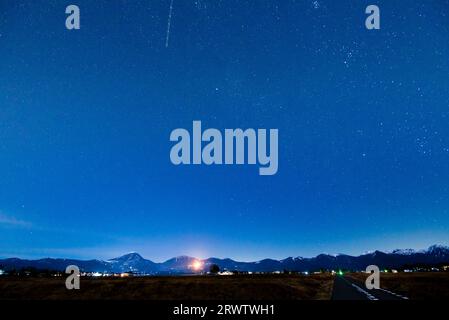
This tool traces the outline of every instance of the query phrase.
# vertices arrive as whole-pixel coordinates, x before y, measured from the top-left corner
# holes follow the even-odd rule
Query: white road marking
[[[372,295],[368,292],[356,285],[351,283],[352,286],[354,287],[360,292],[366,295],[369,300],[378,300],[377,298]]]
[[[368,292],[363,289],[360,287],[354,284],[343,277],[342,278],[343,280],[352,286],[358,291],[363,294],[370,300],[376,301],[374,300],[379,300]]]
[[[386,292],[400,298],[405,300],[409,300],[409,298],[395,293],[391,291],[385,289],[379,288],[379,290]]]
[[[360,292],[364,294],[371,300],[380,300],[378,299],[365,290],[349,281],[347,279],[343,278],[346,282],[350,284],[354,287]],[[380,288],[377,290],[380,290],[397,297],[405,300],[409,300],[409,298],[405,296],[400,295],[393,292],[385,289]]]

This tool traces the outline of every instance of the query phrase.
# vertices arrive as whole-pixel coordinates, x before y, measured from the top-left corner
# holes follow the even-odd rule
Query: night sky
[[[449,0],[383,1],[285,0],[281,1],[231,0],[174,0],[168,47],[165,47],[170,0],[96,0],[50,1],[0,0],[0,257],[30,257],[111,258],[133,250],[156,262],[179,255],[228,257],[247,261],[269,257],[312,256],[323,252],[357,254],[376,249],[423,248],[433,244],[449,244]],[[170,161],[170,132],[177,128],[191,129],[193,120],[201,120],[204,128],[279,128],[279,172],[273,176],[259,176],[257,166],[174,166]],[[382,30],[365,29],[365,9],[370,3],[380,5]],[[81,9],[81,30],[65,29],[65,7],[76,3]]]

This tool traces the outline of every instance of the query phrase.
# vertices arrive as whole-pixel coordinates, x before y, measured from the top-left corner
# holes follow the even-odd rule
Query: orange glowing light
[[[202,261],[198,260],[195,260],[192,265],[192,268],[196,271],[198,271],[202,269],[203,265]]]

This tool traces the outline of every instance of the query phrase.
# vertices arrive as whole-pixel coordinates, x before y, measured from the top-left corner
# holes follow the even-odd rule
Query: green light
[[[342,276],[343,274],[343,273],[340,269],[338,272],[338,275]]]

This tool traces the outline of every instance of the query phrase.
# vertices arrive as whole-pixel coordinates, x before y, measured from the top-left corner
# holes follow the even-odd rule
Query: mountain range
[[[176,257],[160,263],[145,259],[137,253],[130,253],[120,257],[108,260],[90,260],[58,259],[48,258],[36,260],[29,260],[14,258],[0,260],[0,268],[7,270],[29,268],[33,268],[41,270],[54,270],[63,271],[69,265],[75,265],[85,272],[117,273],[132,272],[143,274],[178,274],[191,273],[195,271],[208,270],[212,264],[216,264],[222,270],[249,272],[270,272],[287,270],[301,272],[322,270],[336,270],[340,269],[349,270],[363,270],[369,265],[376,265],[383,269],[398,269],[408,265],[414,265],[421,264],[432,265],[444,263],[449,263],[449,246],[434,245],[425,250],[417,251],[409,249],[386,252],[376,251],[358,256],[352,256],[343,254],[335,255],[321,254],[313,258],[291,257],[282,260],[266,259],[254,262],[241,262],[230,259],[209,258],[202,260],[187,256]]]

